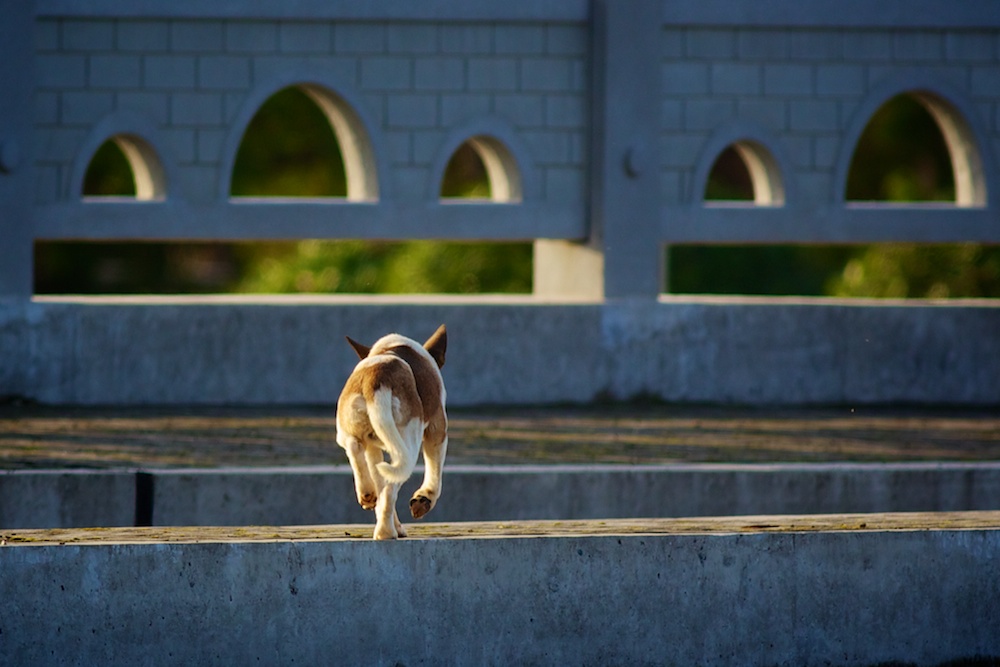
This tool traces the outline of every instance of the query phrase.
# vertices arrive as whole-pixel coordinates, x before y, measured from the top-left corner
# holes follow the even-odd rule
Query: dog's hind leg
[[[405,532],[399,531],[402,527],[396,515],[395,508],[399,488],[398,484],[387,483],[380,491],[376,508],[376,524],[373,537],[377,540],[395,539],[398,537],[405,536]]]
[[[415,519],[421,518],[433,508],[440,497],[442,485],[442,469],[446,457],[448,442],[448,437],[446,432],[443,438],[423,442],[423,454],[425,469],[422,485],[414,494],[409,503],[411,514]]]
[[[370,510],[375,508],[377,500],[378,478],[373,478],[370,472],[372,465],[367,460],[371,447],[366,447],[357,437],[347,435],[344,439],[343,447],[348,457],[353,473],[357,498],[363,509]],[[382,453],[376,449],[380,457]]]
[[[386,484],[378,470],[377,465],[385,460],[382,450],[376,445],[370,442],[365,445],[364,451],[365,465],[371,482],[370,493],[366,496],[366,500],[370,502],[370,506],[362,505],[366,509],[374,509],[380,492]]]

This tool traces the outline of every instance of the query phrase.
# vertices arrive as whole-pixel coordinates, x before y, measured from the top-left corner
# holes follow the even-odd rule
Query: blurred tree
[[[93,242],[54,241],[35,243],[35,292],[41,294],[135,294],[208,293],[229,291],[243,269],[235,245],[222,243]]]
[[[898,95],[888,101],[876,111],[862,133],[852,158],[848,174],[845,197],[849,201],[915,202],[923,201],[955,201],[954,183],[950,158],[944,138],[935,120],[917,99],[909,95]]]
[[[883,246],[870,246],[851,258],[840,272],[834,275],[827,284],[827,293],[836,296],[896,298],[1000,298],[1000,249],[971,244],[937,245],[892,244]]]
[[[134,197],[136,193],[134,177],[131,167],[125,155],[116,143],[112,140],[107,140],[98,148],[87,167],[84,178],[82,196],[87,197],[118,196]]]
[[[754,192],[753,185],[749,171],[736,149],[731,146],[723,150],[716,159],[710,171],[704,195],[705,201],[754,201]]]
[[[332,293],[522,293],[531,290],[531,246],[526,244],[450,243],[422,241],[401,242],[331,241],[308,240],[272,248],[266,253],[257,253],[236,289],[242,292],[255,293],[327,292]]]
[[[491,188],[485,167],[477,151],[469,142],[465,142],[457,149],[448,162],[442,181],[440,197],[444,199],[453,198],[468,198],[489,199],[491,195]]]
[[[330,123],[318,105],[302,89],[292,86],[279,91],[266,100],[248,124],[235,159],[231,184],[231,195],[237,197],[247,196],[326,197],[347,197],[346,177],[339,145]]]
[[[831,275],[838,273],[856,251],[852,248],[843,246],[815,246],[771,245],[753,246],[715,245],[710,246],[697,245],[693,246],[673,246],[668,249],[668,283],[671,292],[685,294],[810,295],[824,295]]]

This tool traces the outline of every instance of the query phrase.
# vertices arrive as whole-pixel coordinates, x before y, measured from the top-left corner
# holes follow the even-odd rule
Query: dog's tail
[[[421,443],[423,429],[419,417],[414,417],[404,424],[401,432],[396,422],[398,411],[392,391],[387,387],[381,387],[375,391],[368,409],[369,420],[376,435],[382,443],[390,458],[390,462],[380,462],[376,467],[385,480],[394,484],[401,484],[409,478],[415,466]]]

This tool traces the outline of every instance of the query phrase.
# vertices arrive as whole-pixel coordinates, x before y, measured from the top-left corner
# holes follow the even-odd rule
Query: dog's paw
[[[432,504],[430,500],[423,496],[417,496],[412,498],[409,503],[411,514],[415,519],[421,518],[431,510]]]
[[[390,540],[397,539],[398,535],[397,531],[394,529],[390,529],[383,527],[376,526],[373,536],[373,539],[378,540]]]
[[[359,503],[363,509],[368,510],[372,510],[376,507],[377,503],[377,493],[366,493],[359,498]]]

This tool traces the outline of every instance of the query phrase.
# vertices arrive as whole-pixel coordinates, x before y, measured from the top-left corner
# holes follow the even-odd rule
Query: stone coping
[[[774,533],[932,531],[1000,530],[1000,511],[971,511],[963,512],[800,515],[762,515],[758,516],[562,521],[472,522],[406,524],[410,536],[404,540],[573,537],[628,535],[707,535],[745,533]],[[315,526],[170,527],[138,527],[0,531],[0,546],[108,545],[132,544],[315,541],[344,541],[370,538],[372,525],[346,524]]]

